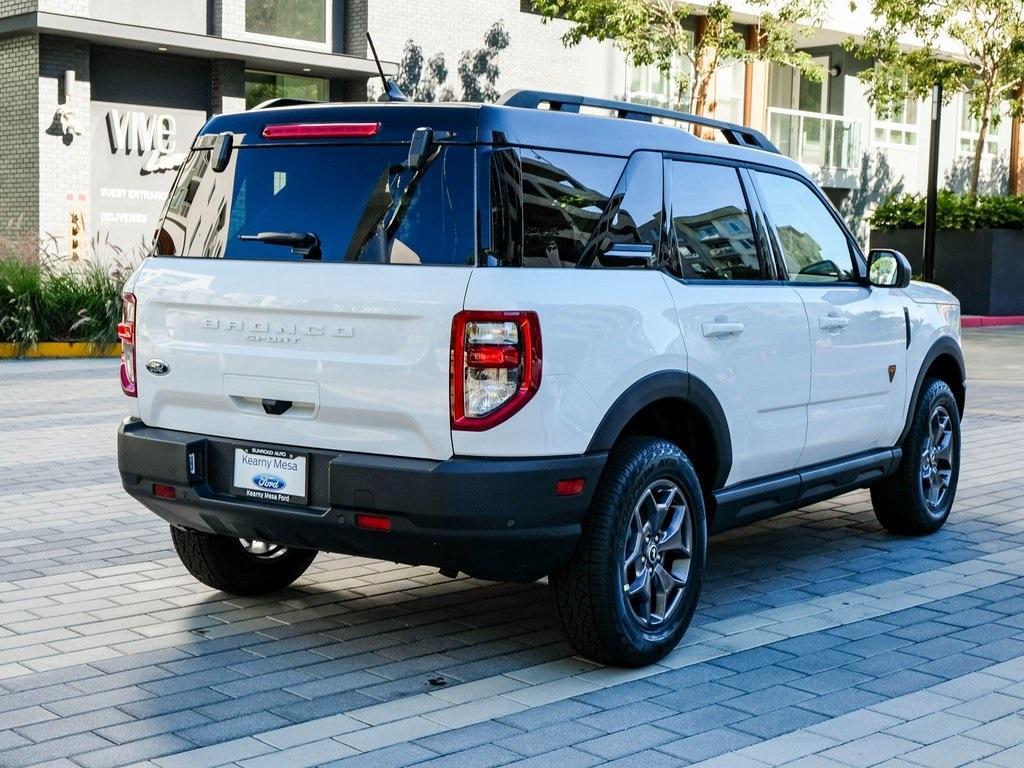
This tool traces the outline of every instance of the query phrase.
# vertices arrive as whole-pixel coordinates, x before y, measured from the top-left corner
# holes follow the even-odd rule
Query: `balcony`
[[[854,188],[862,159],[862,138],[864,126],[862,121],[841,116],[782,108],[772,107],[768,109],[768,135],[781,152],[804,165],[822,185],[843,188]]]

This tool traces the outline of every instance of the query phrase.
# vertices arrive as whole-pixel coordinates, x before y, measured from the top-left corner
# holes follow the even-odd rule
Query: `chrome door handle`
[[[849,318],[830,314],[831,315],[819,317],[819,325],[822,330],[838,330],[847,327],[849,324]]]
[[[706,322],[702,323],[702,332],[705,337],[719,337],[739,335],[744,329],[744,324],[737,322],[717,322]]]

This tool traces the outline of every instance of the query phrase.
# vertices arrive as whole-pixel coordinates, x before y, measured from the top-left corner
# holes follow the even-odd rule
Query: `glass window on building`
[[[883,110],[876,109],[872,123],[873,129],[872,135],[874,144],[891,147],[916,147],[918,143],[918,101],[912,97],[892,105],[891,109],[882,114]]]
[[[275,98],[294,98],[315,101],[324,101],[327,96],[326,79],[286,74],[252,71],[246,71],[245,80],[245,93],[247,109],[267,100]]]
[[[963,155],[973,156],[975,154],[980,134],[980,121],[969,114],[969,100],[964,94],[959,97],[960,107],[960,113],[958,137],[958,152]],[[990,122],[987,131],[983,155],[996,156],[999,152],[999,142],[997,133]]]
[[[245,0],[245,29],[247,34],[286,39],[290,41],[298,41],[314,46],[328,46],[330,42],[332,0]]]
[[[722,67],[716,72],[715,93],[715,98],[717,106],[715,115],[719,119],[736,123],[743,123],[746,64],[741,61],[736,61]]]
[[[678,56],[673,60],[669,73],[654,65],[637,66],[627,60],[625,75],[625,100],[636,103],[665,108],[687,111],[691,109],[692,78],[693,72],[691,61]],[[680,92],[680,86],[684,80],[689,85]]]

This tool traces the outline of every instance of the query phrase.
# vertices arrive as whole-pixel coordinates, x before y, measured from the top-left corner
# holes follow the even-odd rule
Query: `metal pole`
[[[924,278],[926,282],[934,282],[934,271],[938,170],[943,86],[941,80],[933,86],[932,101],[926,205],[924,230],[923,259]]]

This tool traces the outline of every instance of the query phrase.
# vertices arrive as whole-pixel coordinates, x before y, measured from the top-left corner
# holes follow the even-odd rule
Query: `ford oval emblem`
[[[278,491],[284,489],[286,485],[285,481],[281,478],[275,475],[264,473],[259,473],[252,477],[253,484],[259,488],[264,489]]]
[[[155,375],[161,376],[167,374],[169,371],[169,366],[163,361],[158,359],[154,359],[146,362],[146,367],[149,372]]]

